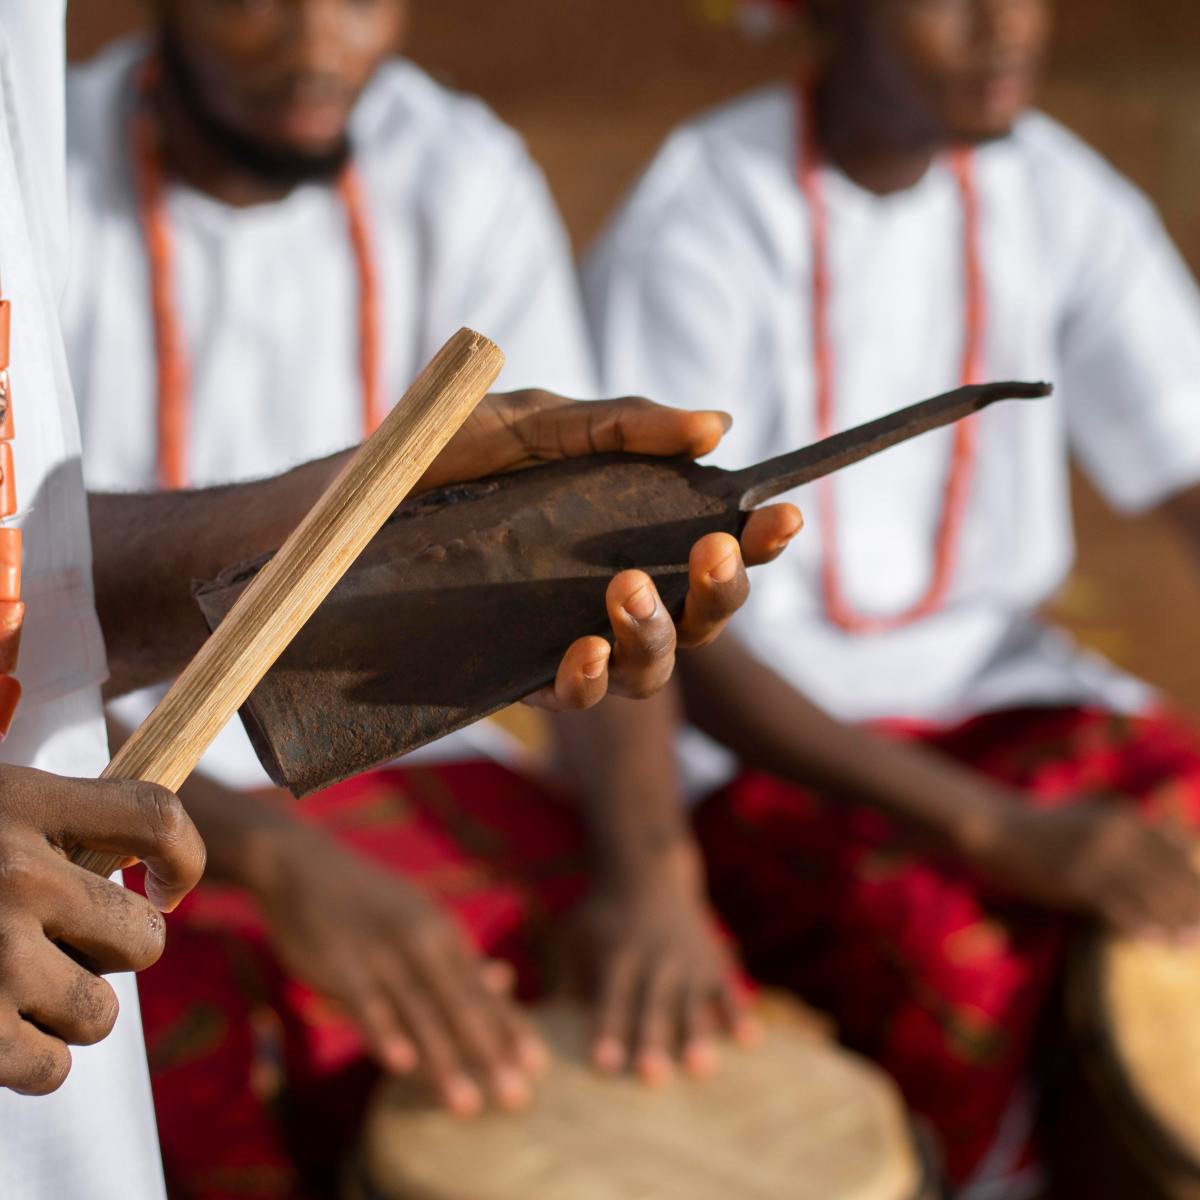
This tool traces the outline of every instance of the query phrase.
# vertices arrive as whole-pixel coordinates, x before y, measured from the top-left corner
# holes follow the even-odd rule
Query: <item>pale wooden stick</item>
[[[103,773],[104,778],[137,779],[177,791],[220,731],[493,385],[505,360],[499,349],[482,335],[463,329],[446,344],[371,438],[361,447],[277,553],[261,571],[155,709],[120,750]],[[101,875],[110,875],[123,861],[106,854],[78,848],[70,854],[73,862]]]

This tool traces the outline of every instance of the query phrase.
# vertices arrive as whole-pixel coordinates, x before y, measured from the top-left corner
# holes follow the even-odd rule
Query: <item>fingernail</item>
[[[621,1072],[625,1064],[625,1052],[620,1042],[611,1038],[605,1038],[596,1043],[593,1050],[593,1061],[596,1067],[604,1072],[613,1073]]]
[[[726,433],[731,429],[734,422],[733,416],[727,412],[719,411],[717,414],[721,421],[723,428]]]
[[[518,1049],[519,1057],[524,1068],[535,1076],[541,1076],[549,1069],[551,1061],[549,1051],[541,1042],[534,1039],[526,1039],[521,1042]]]
[[[731,552],[728,556],[716,565],[709,573],[709,578],[716,582],[723,584],[731,582],[736,576],[738,568],[738,555]]]
[[[417,1058],[414,1048],[406,1041],[396,1040],[388,1043],[383,1047],[383,1054],[385,1069],[394,1074],[405,1075],[410,1073],[417,1067]]]
[[[520,1073],[510,1068],[502,1067],[493,1074],[493,1086],[498,1101],[502,1107],[511,1110],[519,1110],[527,1107],[531,1099],[531,1093],[528,1083]]]
[[[763,1028],[760,1022],[754,1018],[745,1018],[737,1027],[735,1031],[735,1040],[742,1048],[753,1048],[759,1045],[763,1038]]]
[[[708,1041],[696,1041],[687,1046],[684,1057],[686,1066],[690,1074],[699,1078],[709,1077],[714,1071],[717,1065],[717,1049]]]
[[[658,609],[657,597],[650,584],[645,584],[626,600],[623,607],[628,614],[636,621],[645,621],[653,617]]]
[[[147,900],[164,914],[170,913],[174,909],[175,905],[171,903],[166,892],[154,877],[147,875],[145,879],[145,895]]]
[[[483,969],[484,985],[490,990],[498,994],[505,995],[512,992],[515,982],[515,974],[512,967],[506,962],[499,960],[495,960],[487,962]]]
[[[583,668],[583,673],[586,678],[590,680],[595,680],[601,678],[607,669],[608,663],[608,655],[596,659],[586,664]]]
[[[644,1051],[638,1058],[638,1073],[642,1080],[650,1086],[655,1087],[664,1084],[672,1074],[672,1066],[670,1060],[662,1051]]]
[[[460,1076],[452,1079],[445,1085],[445,1099],[449,1108],[455,1115],[466,1118],[478,1115],[482,1108],[482,1097],[478,1089],[469,1079]]]

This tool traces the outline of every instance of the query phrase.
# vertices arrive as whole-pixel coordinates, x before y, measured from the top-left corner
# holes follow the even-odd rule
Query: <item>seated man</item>
[[[995,407],[958,429],[925,436],[812,489],[819,535],[757,590],[734,643],[703,651],[682,674],[691,719],[735,754],[715,761],[708,783],[729,781],[697,811],[713,895],[757,975],[795,987],[833,1011],[845,1037],[893,1070],[912,1105],[939,1128],[951,1176],[966,1196],[1028,1196],[1037,1185],[1030,1139],[1034,1040],[1062,952],[1067,912],[1096,917],[1127,933],[1179,935],[1200,929],[1200,886],[1183,837],[1200,819],[1200,742],[1159,708],[1153,692],[1044,627],[1036,613],[1066,575],[1073,555],[1067,457],[1073,452],[1116,505],[1133,512],[1163,504],[1200,552],[1200,307],[1195,286],[1146,199],[1066,130],[1028,107],[1048,38],[1046,0],[812,0],[822,65],[812,86],[767,88],[699,120],[672,136],[597,249],[586,285],[607,388],[641,389],[679,404],[730,404],[736,423],[719,462],[739,467],[969,381],[1018,378],[1055,380],[1053,401]]]
[[[465,323],[488,333],[506,352],[505,386],[547,385],[574,396],[596,392],[568,243],[543,181],[518,138],[477,101],[448,92],[409,62],[391,58],[407,14],[402,1],[233,5],[211,0],[159,0],[153,39],[122,43],[73,77],[69,95],[69,178],[75,254],[65,324],[84,430],[86,475],[93,487],[148,488],[252,479],[353,442],[375,424],[446,336]],[[524,990],[545,982],[535,967],[545,920],[582,895],[579,818],[542,782],[486,756],[498,734],[467,730],[398,767],[350,782],[296,806],[274,795],[239,726],[227,731],[182,795],[208,846],[210,879],[243,888],[255,905],[207,886],[176,916],[166,959],[142,981],[143,1007],[168,1178],[176,1195],[299,1195],[299,1175],[334,1169],[370,1081],[365,1054],[391,1072],[424,1067],[454,1112],[524,1104],[544,1053],[515,1011],[492,957],[515,964]],[[664,667],[671,622],[639,574],[609,593],[617,641],[613,690],[639,690]],[[734,543],[718,538],[694,559],[698,604],[679,630],[684,641],[711,633],[702,596],[724,611],[742,579]],[[602,906],[625,942],[634,938],[624,914],[643,894],[613,880],[603,871],[589,913]],[[568,663],[550,707],[572,699],[580,670],[589,688],[603,690],[608,644],[592,638],[591,659]],[[799,524],[793,510],[780,508],[749,532],[756,558],[776,553]],[[683,928],[709,930],[698,888],[678,889]],[[726,959],[707,941],[698,950],[717,990],[732,989]],[[151,708],[156,692],[116,706],[117,719],[130,728]],[[600,848],[609,846],[607,792],[588,808]],[[510,407],[516,430],[531,428],[541,402],[534,396]],[[608,938],[592,957],[620,953]]]
[[[79,467],[80,447],[55,298],[66,282],[67,236],[63,148],[64,0],[0,0],[0,238],[4,267],[0,303],[0,557],[3,568],[0,653],[0,1195],[27,1200],[161,1200],[163,1189],[132,971],[153,963],[163,948],[165,913],[176,906],[203,872],[204,846],[175,795],[138,781],[95,780],[108,758],[99,689],[107,668],[112,692],[142,687],[178,672],[203,641],[187,582],[278,544],[343,464],[341,454],[256,483],[167,495],[93,495],[88,508]],[[718,413],[696,416],[638,404],[576,405],[543,395],[488,400],[422,480],[427,488],[569,454],[622,446],[665,454],[698,451],[717,442],[725,424]],[[661,619],[645,622],[649,637],[626,638],[610,672],[608,646],[586,638],[569,649],[558,678],[563,699],[576,704],[599,699],[609,680],[639,694],[654,690],[670,670],[675,630]],[[720,538],[694,549],[697,572],[680,631],[699,641],[714,634],[745,594],[735,546]],[[146,899],[89,873],[67,859],[73,846],[146,863]],[[614,582],[612,599],[619,600],[653,584],[637,571]],[[735,568],[729,585],[710,583],[708,567],[733,555]]]

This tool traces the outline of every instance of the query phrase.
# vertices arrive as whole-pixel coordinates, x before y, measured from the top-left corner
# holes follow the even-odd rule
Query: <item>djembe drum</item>
[[[803,1015],[782,1015],[776,1002],[766,1016],[766,1045],[753,1052],[726,1051],[720,1072],[703,1083],[679,1081],[653,1091],[631,1079],[604,1079],[585,1063],[585,1019],[575,1011],[556,1007],[542,1010],[538,1020],[556,1059],[530,1112],[517,1116],[494,1114],[466,1123],[435,1110],[405,1083],[390,1083],[380,1092],[367,1119],[361,1150],[350,1171],[346,1200],[933,1200],[939,1193],[920,1156],[897,1090],[879,1070],[837,1047]]]
[[[1080,1200],[1200,1200],[1200,949],[1096,936],[1077,946],[1068,968],[1066,994],[1067,1044],[1071,1059],[1053,1109],[1057,1164],[1055,1196]]]

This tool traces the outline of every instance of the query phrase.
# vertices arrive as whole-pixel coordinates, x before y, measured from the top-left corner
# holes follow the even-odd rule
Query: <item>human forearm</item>
[[[249,484],[167,495],[93,496],[91,503],[97,601],[110,655],[109,695],[118,695],[177,673],[200,645],[204,632],[190,605],[190,582],[278,546],[325,489],[346,455],[307,464],[280,477]],[[622,450],[632,453],[703,456],[716,445],[729,423],[720,414],[676,411],[633,399],[578,404],[540,391],[490,396],[475,411],[420,480],[415,492],[571,457]],[[664,640],[648,619],[634,645],[618,645],[612,673],[607,668],[609,649],[600,638],[582,638],[567,650],[551,698],[556,706],[587,707],[610,689],[634,696],[655,690],[672,665],[676,634],[683,644],[699,645],[712,638],[744,600],[747,584],[737,549],[725,535],[712,534],[696,543],[689,565],[691,589],[680,625]],[[742,534],[749,565],[772,560],[800,528],[800,515],[788,504],[757,509]],[[648,578],[627,570],[613,583],[626,597],[654,587]],[[585,671],[602,657],[606,666],[598,673]],[[718,563],[733,564],[733,571],[717,574]],[[613,627],[619,644],[623,625]]]
[[[648,700],[634,701],[611,697],[589,712],[564,714],[555,718],[556,738],[565,767],[582,808],[598,873],[608,882],[635,883],[656,876],[692,876],[699,867],[684,809],[673,743],[679,719],[679,701],[673,686]]]
[[[592,1060],[599,1069],[613,1074],[631,1065],[646,1082],[662,1083],[678,1060],[692,1073],[704,1077],[716,1067],[716,1040],[725,1035],[749,1045],[759,1036],[731,952],[716,930],[705,896],[703,861],[686,818],[673,748],[679,717],[678,695],[672,687],[647,702],[607,701],[591,712],[561,720],[557,734],[578,789],[593,848],[593,882],[572,928],[572,959],[593,1005]]]
[[[339,455],[302,466],[281,476],[257,482],[183,492],[147,494],[90,494],[89,501],[97,608],[108,648],[110,677],[106,692],[113,697],[176,675],[200,646],[207,632],[189,593],[192,580],[209,579],[231,564],[253,558],[280,545],[327,484],[344,457]]]
[[[1200,922],[1200,880],[1191,864],[1189,843],[1169,827],[1158,827],[1141,819],[1130,805],[1093,795],[1062,796],[1050,807],[1027,803],[1021,793],[916,744],[896,742],[832,720],[727,637],[719,644],[680,660],[680,674],[689,717],[752,765],[842,800],[870,805],[892,815],[937,848],[960,857],[970,868],[1011,896],[1052,909],[1097,917],[1129,936],[1194,934]]]
[[[231,790],[197,771],[178,791],[180,799],[203,839],[208,851],[207,879],[244,888],[258,895],[272,889],[278,864],[284,854],[306,847],[319,856],[327,840],[316,834],[290,811],[285,796],[273,801],[269,796]]]
[[[194,772],[177,793],[207,849],[206,879],[262,893],[271,886],[277,862],[282,854],[305,844],[302,840],[311,830],[292,813],[285,796],[276,801],[267,795],[232,790],[200,772]],[[107,720],[110,746],[114,752],[130,735],[131,731],[109,713]]]
[[[1200,485],[1196,485],[1181,492],[1166,501],[1163,506],[1163,510],[1187,543],[1196,564],[1200,568]]]
[[[917,745],[903,745],[831,718],[727,635],[718,643],[680,659],[679,672],[687,716],[696,725],[735,753],[749,766],[769,772],[794,783],[886,811],[945,848],[968,854],[992,839],[1004,803],[999,790],[985,778]]]
[[[528,1101],[529,1081],[545,1053],[504,996],[487,988],[490,966],[469,950],[453,921],[413,885],[342,845],[317,825],[298,818],[285,797],[234,791],[195,773],[178,794],[208,848],[208,879],[246,889],[256,901],[271,947],[284,969],[331,1000],[357,1023],[369,1049],[384,1070],[406,1073],[422,1062],[448,1106],[466,1116],[478,1110],[483,1101],[480,1082],[500,1107],[516,1107]],[[499,1029],[486,1062],[473,1061],[484,1078],[472,1079],[461,1069],[460,1052],[461,1007],[471,1005],[473,1020]],[[110,739],[115,747],[128,733],[109,717]],[[509,1066],[508,1085],[497,1082],[496,1070]],[[419,1007],[426,1017],[417,1025],[408,1016]],[[464,1059],[478,1046],[461,1046]]]

